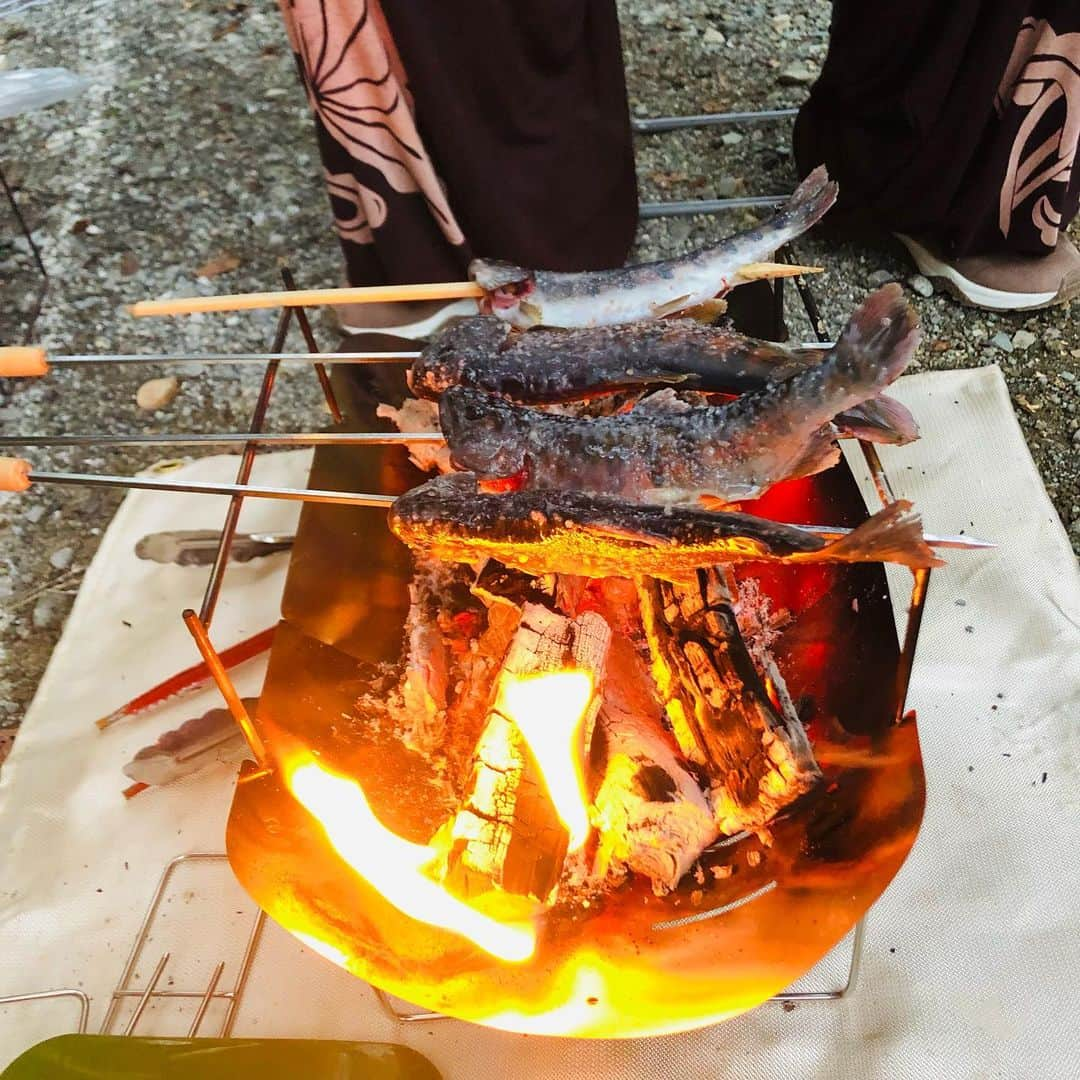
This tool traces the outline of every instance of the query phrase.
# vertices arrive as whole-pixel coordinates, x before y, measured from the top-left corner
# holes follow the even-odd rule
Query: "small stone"
[[[814,81],[817,73],[807,65],[805,61],[797,60],[786,65],[778,74],[778,82],[782,85],[788,86],[809,84]]]
[[[1076,375],[1072,372],[1067,370],[1060,372],[1060,377],[1064,380],[1071,383],[1076,380]]]
[[[150,412],[162,409],[169,405],[176,396],[179,390],[179,380],[174,376],[168,376],[149,380],[143,383],[138,389],[136,396],[136,404],[142,410]]]
[[[69,600],[65,595],[56,593],[46,593],[38,599],[33,610],[32,617],[33,626],[38,629],[49,629],[57,627],[62,623],[67,611]]]
[[[883,269],[878,269],[869,274],[867,280],[869,285],[874,288],[878,288],[896,280],[896,275],[890,271]]]
[[[703,42],[707,45],[722,45],[726,43],[726,39],[723,33],[714,27],[710,26],[704,32],[702,36]]]
[[[1072,442],[1074,446],[1080,448],[1080,428],[1077,428],[1072,434]]]
[[[732,131],[724,133],[721,137],[721,143],[726,146],[735,146],[742,142],[744,137],[741,133]]]
[[[49,557],[50,564],[57,570],[66,570],[71,564],[74,557],[74,550],[70,547],[63,547],[53,552]]]
[[[1013,352],[1014,346],[1011,338],[1003,331],[999,331],[990,338],[990,344],[1007,353]]]
[[[1022,329],[1017,331],[1012,338],[1012,344],[1015,350],[1025,350],[1029,348],[1038,340],[1036,335],[1027,330]]]
[[[716,184],[716,196],[719,198],[730,198],[736,196],[744,187],[744,181],[739,177],[732,177],[728,176],[719,178]]]
[[[38,504],[30,507],[23,516],[25,520],[32,524],[37,524],[45,516],[46,508],[42,505]]]
[[[913,291],[923,298],[928,298],[934,294],[934,287],[931,281],[921,274],[915,274],[909,280],[909,284]]]

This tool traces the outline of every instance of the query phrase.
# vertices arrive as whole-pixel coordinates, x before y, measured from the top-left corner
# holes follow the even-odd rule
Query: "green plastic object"
[[[440,1080],[440,1073],[425,1057],[410,1048],[387,1043],[286,1039],[177,1039],[69,1034],[48,1039],[23,1053],[0,1074],[0,1080],[187,1080],[243,1080],[248,1077],[262,1080]]]

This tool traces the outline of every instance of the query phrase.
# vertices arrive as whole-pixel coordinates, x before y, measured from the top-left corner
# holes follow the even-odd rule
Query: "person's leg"
[[[460,5],[428,0],[338,0],[279,0],[313,112],[336,224],[351,284],[461,279],[473,252],[546,268],[591,269],[621,264],[632,242],[637,208],[631,137],[614,0],[547,0],[536,13],[494,0]],[[363,313],[347,312],[344,321],[353,322]]]
[[[840,209],[902,235],[923,271],[939,277],[969,301],[995,307],[1030,307],[1065,299],[1080,290],[1080,257],[1064,232],[1080,201],[1080,174],[1072,168],[1080,135],[1080,8],[1069,0],[1034,5],[1030,0],[966,0],[945,6],[933,0],[914,0],[894,10],[850,0],[835,0],[833,31],[825,67],[796,125],[796,155],[803,172],[824,159],[841,184]]]

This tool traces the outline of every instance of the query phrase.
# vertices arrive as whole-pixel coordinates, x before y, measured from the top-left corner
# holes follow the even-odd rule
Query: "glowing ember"
[[[359,785],[322,768],[313,758],[307,757],[292,764],[287,771],[287,783],[294,796],[319,823],[333,848],[354,872],[375,888],[389,903],[413,919],[460,934],[485,951],[507,962],[522,962],[532,957],[537,939],[532,926],[499,923],[452,896],[423,871],[438,855],[432,848],[407,841],[387,829],[375,817]]]
[[[585,844],[590,827],[583,763],[584,754],[582,724],[593,694],[593,683],[588,674],[580,671],[567,671],[505,681],[497,708],[517,726],[537,762],[556,812],[569,834],[568,851],[575,851]]]

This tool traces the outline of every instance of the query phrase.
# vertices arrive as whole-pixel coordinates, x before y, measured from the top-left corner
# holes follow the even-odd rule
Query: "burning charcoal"
[[[721,572],[702,572],[692,584],[678,584],[643,578],[639,586],[642,616],[652,655],[652,671],[678,745],[688,759],[703,768],[710,778],[716,825],[725,835],[758,828],[819,782],[821,775],[802,727],[793,711],[775,707],[741,637],[729,594]]]
[[[503,663],[486,723],[475,748],[468,793],[459,812],[439,832],[431,843],[444,851],[443,880],[464,898],[486,893],[498,886],[504,893],[548,903],[554,892],[568,851],[583,844],[588,833],[585,796],[579,792],[576,824],[567,808],[557,804],[556,792],[567,790],[558,781],[583,774],[585,749],[591,740],[611,635],[603,618],[592,612],[572,620],[541,604],[527,603]],[[561,724],[566,728],[557,762],[548,759],[553,741],[544,737]],[[560,777],[553,777],[553,766],[562,766]]]
[[[832,562],[889,561],[915,568],[941,565],[923,539],[921,522],[908,501],[897,501],[839,540],[829,542],[799,529],[747,514],[678,507],[643,506],[575,491],[522,491],[501,495],[479,492],[474,475],[462,474],[436,478],[398,497],[388,519],[396,536],[415,550],[446,560],[475,562],[488,556],[532,574],[562,573],[595,577],[647,575],[681,580],[701,566],[745,561]]]
[[[718,834],[710,802],[663,726],[662,712],[651,677],[628,639],[616,636],[611,645],[604,702],[598,721],[598,739],[603,745],[602,781],[594,798],[593,821],[600,835],[593,876],[602,880],[610,871],[628,871],[645,875],[657,896],[672,890]]]

